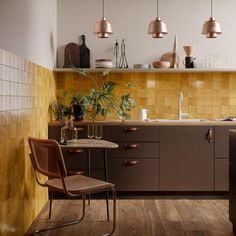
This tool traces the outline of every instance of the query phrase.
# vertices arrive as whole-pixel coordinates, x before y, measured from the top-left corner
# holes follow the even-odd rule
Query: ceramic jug
[[[141,109],[139,115],[139,119],[142,120],[147,120],[147,117],[148,111],[145,107],[144,109]]]

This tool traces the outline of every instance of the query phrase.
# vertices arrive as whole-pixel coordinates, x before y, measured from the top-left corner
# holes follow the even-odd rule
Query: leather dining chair
[[[69,175],[65,165],[61,149],[57,141],[50,139],[41,139],[30,137],[29,136],[28,140],[31,152],[30,157],[32,164],[35,176],[37,182],[40,186],[48,188],[50,192],[56,191],[61,192],[65,194],[71,198],[75,198],[82,195],[83,203],[83,213],[81,218],[76,220],[56,225],[52,227],[34,230],[34,234],[67,226],[75,224],[81,222],[85,215],[85,201],[86,195],[99,192],[106,191],[111,191],[113,199],[113,226],[111,232],[104,235],[105,236],[111,235],[114,233],[116,225],[116,193],[114,188],[114,184],[106,182],[89,177],[77,174]],[[38,173],[39,173],[49,178],[44,182],[41,182],[39,178]],[[52,200],[50,198],[49,211],[49,219],[51,216]]]

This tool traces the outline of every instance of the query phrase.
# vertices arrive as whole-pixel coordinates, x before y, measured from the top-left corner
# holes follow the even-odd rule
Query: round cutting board
[[[170,68],[173,68],[174,66],[175,53],[173,52],[168,52],[164,54],[163,54],[161,58],[161,61],[169,61],[170,63]],[[180,59],[177,53],[176,56],[176,64],[178,64],[179,66]]]

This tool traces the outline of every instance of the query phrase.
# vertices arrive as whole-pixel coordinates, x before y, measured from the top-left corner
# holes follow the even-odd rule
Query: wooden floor
[[[203,236],[207,235],[218,236],[228,236],[232,235],[232,226],[228,218],[228,200],[185,200],[162,199],[154,200],[150,199],[140,200],[130,200],[117,200],[117,227],[114,236],[177,236],[181,235],[194,236]],[[92,200],[90,206],[86,205],[86,214],[85,218],[80,224],[67,227],[40,234],[38,235],[62,236],[87,235],[85,236],[101,235],[107,233],[112,226],[112,222],[106,222],[105,200]],[[47,218],[48,216],[47,205],[42,211],[38,218],[32,224],[26,235],[31,235],[31,232],[39,227],[51,226],[51,225],[59,222],[73,219],[80,216],[82,203],[80,200],[55,200],[53,205],[52,220],[50,224]],[[112,203],[110,200],[110,210],[112,207]]]

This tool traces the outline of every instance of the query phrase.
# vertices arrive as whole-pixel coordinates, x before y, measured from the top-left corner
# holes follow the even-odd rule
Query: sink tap
[[[181,91],[178,98],[178,118],[180,121],[183,117],[187,117],[189,115],[187,113],[183,113],[182,110],[182,105],[184,98],[183,99],[183,94]]]

